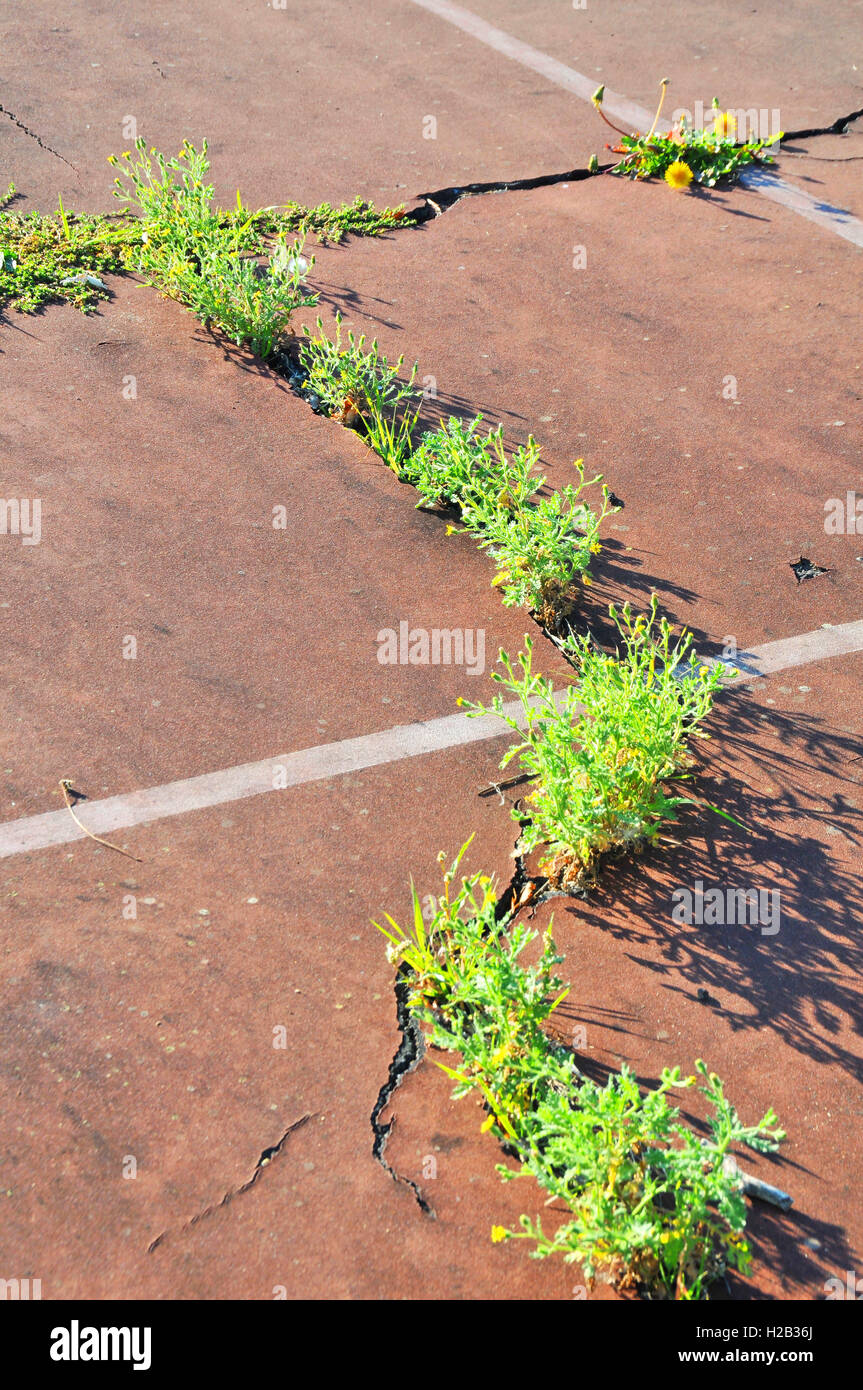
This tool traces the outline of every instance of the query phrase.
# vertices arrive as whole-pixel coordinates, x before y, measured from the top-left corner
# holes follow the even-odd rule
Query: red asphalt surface
[[[489,1228],[542,1210],[543,1194],[494,1174],[499,1155],[473,1100],[449,1101],[450,1082],[427,1058],[394,1095],[386,1161],[422,1188],[434,1218],[372,1158],[371,1113],[398,1041],[391,970],[369,919],[408,913],[408,880],[435,892],[438,855],[478,832],[465,864],[509,880],[515,826],[495,797],[479,798],[507,744],[494,740],[134,828],[116,837],[142,864],[86,841],[3,860],[0,1276],[41,1278],[44,1297],[123,1298],[572,1298],[579,1270],[489,1241]],[[488,699],[494,653],[533,630],[541,669],[559,676],[562,662],[524,614],[501,607],[488,560],[415,502],[352,433],[315,416],[270,372],[211,338],[183,309],[125,280],[98,314],[3,315],[3,496],[43,498],[41,545],[4,535],[3,820],[59,808],[61,775],[95,799],[453,712],[457,695]],[[691,194],[605,178],[464,200],[415,231],[313,251],[323,316],[335,311],[437,380],[437,408],[502,420],[512,442],[537,435],[551,483],[562,486],[579,456],[622,497],[585,607],[599,630],[605,604],[658,592],[665,612],[693,629],[703,650],[750,646],[863,617],[863,541],[824,533],[824,504],[857,486],[860,436],[860,249],[746,189]],[[752,1206],[753,1277],[728,1279],[733,1298],[820,1299],[826,1277],[860,1267],[862,1222],[852,1183],[859,1116],[860,655],[789,669],[723,696],[712,719],[699,790],[748,826],[689,813],[659,851],[611,866],[590,900],[547,903],[572,987],[560,1028],[586,1028],[583,1066],[598,1076],[627,1062],[644,1082],[704,1055],[748,1122],[773,1104],[790,1136],[780,1159],[746,1164],[795,1196],[789,1215]],[[81,5],[52,16],[12,3],[2,18],[4,77],[0,115],[2,166],[32,207],[110,208],[108,153],[128,147],[125,118],[162,149],[208,136],[218,194],[260,204],[367,196],[390,205],[466,181],[522,178],[583,166],[608,134],[588,105],[409,1],[322,5],[312,17],[265,6]],[[674,106],[778,107],[786,130],[824,126],[863,105],[853,12],[787,5],[778,17],[682,4],[646,10],[474,0],[475,15],[647,107],[665,75]],[[795,141],[781,156],[781,177],[860,217],[860,133]],[[698,881],[781,892],[781,931],[673,925],[671,891]],[[487,671],[379,665],[375,635],[403,619],[422,627],[484,629]],[[804,554],[830,572],[798,586],[788,565]],[[248,1188],[260,1157],[308,1115]],[[287,508],[287,530],[272,529],[273,507]],[[137,660],[122,659],[125,636],[138,638]]]

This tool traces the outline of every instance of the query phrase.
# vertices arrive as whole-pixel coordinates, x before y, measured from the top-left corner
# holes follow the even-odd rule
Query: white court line
[[[736,667],[743,675],[759,677],[812,662],[863,650],[863,620],[839,625],[820,628],[800,635],[767,643],[747,651],[739,652],[735,658],[723,660],[723,665]]]
[[[134,826],[414,757],[503,736],[510,730],[496,715],[470,719],[460,713],[401,726],[343,741],[314,747],[138,791],[84,803],[79,808],[91,832],[101,835]],[[739,652],[736,658],[723,664],[733,665],[748,678],[758,678],[783,669],[863,650],[863,620],[818,630]],[[20,818],[0,824],[0,858],[86,838],[65,809]],[[515,701],[503,705],[507,714],[518,716],[522,705]],[[565,699],[565,687],[557,695]]]
[[[475,14],[448,0],[412,0],[413,3],[455,26],[504,56],[530,69],[583,100],[589,101],[598,85],[596,81],[497,28]],[[858,246],[863,247],[863,223],[849,213],[831,206],[761,168],[743,171],[739,178],[741,184]],[[650,129],[654,114],[606,87],[602,107],[630,129]]]

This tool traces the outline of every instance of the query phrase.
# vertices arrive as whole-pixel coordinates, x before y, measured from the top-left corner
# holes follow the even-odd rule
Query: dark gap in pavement
[[[435,1212],[415,1181],[398,1173],[387,1161],[385,1155],[386,1144],[395,1123],[395,1118],[383,1123],[380,1117],[405,1077],[417,1068],[425,1053],[425,1041],[419,1022],[409,1009],[408,966],[403,962],[397,971],[394,987],[398,1028],[400,1032],[400,1041],[389,1067],[387,1080],[381,1088],[370,1117],[374,1137],[372,1154],[374,1158],[397,1183],[401,1183],[410,1188],[423,1214],[435,1219]]]
[[[76,173],[80,177],[79,170],[57,151],[43,141],[39,135],[19,120],[15,114],[0,105],[0,114],[5,116],[28,136],[34,140],[44,150],[59,159]]]
[[[793,131],[784,132],[783,139],[784,141],[805,139],[834,134],[842,135],[847,133],[850,124],[863,117],[863,107],[844,116],[839,117],[831,125],[818,128],[809,128]]]
[[[420,225],[441,215],[464,197],[511,191],[525,191],[567,182],[583,181],[613,166],[607,165],[594,170],[586,168],[576,169],[564,173],[541,175],[524,179],[483,182],[474,182],[466,185],[454,186],[416,195],[425,202],[425,206],[409,214],[413,225]]]
[[[188,1230],[216,1211],[228,1205],[232,1199],[250,1190],[258,1180],[263,1169],[279,1154],[290,1135],[313,1118],[313,1112],[308,1112],[296,1121],[289,1125],[275,1145],[265,1149],[261,1153],[251,1177],[245,1182],[237,1187],[228,1190],[218,1202],[211,1204],[185,1222],[180,1230]],[[153,1239],[147,1247],[146,1253],[150,1254],[165,1241],[170,1232],[166,1230]]]
[[[582,168],[556,174],[551,174],[513,180],[478,182],[444,188],[416,195],[426,205],[410,214],[413,225],[420,225],[441,215],[464,197],[511,191],[525,191],[567,182],[576,182],[607,172],[613,165],[601,165],[596,169]],[[841,135],[847,133],[848,127],[863,116],[863,107],[838,118],[830,125],[784,132],[783,141],[801,140],[834,134]]]

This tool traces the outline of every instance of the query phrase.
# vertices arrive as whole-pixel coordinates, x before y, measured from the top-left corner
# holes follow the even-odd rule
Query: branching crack
[[[313,1112],[308,1112],[290,1125],[284,1132],[276,1144],[266,1149],[261,1153],[251,1177],[239,1186],[229,1189],[219,1201],[211,1204],[184,1223],[180,1230],[188,1230],[218,1210],[226,1206],[236,1197],[248,1192],[257,1182],[264,1168],[280,1154],[289,1136],[313,1118]],[[164,1242],[170,1232],[163,1231],[151,1241],[147,1248],[147,1254],[151,1253]]]
[[[386,1160],[385,1151],[388,1139],[395,1123],[395,1118],[383,1123],[381,1117],[404,1078],[418,1066],[425,1052],[425,1042],[419,1022],[411,1012],[409,1006],[408,969],[403,963],[396,975],[395,990],[397,1021],[401,1036],[399,1044],[389,1067],[387,1080],[381,1088],[370,1118],[374,1137],[372,1154],[374,1158],[388,1172],[395,1182],[403,1184],[411,1189],[420,1208],[425,1215],[435,1218],[434,1210],[415,1181],[398,1173]]]
[[[397,1183],[401,1183],[410,1188],[422,1212],[434,1219],[435,1213],[419,1185],[413,1180],[397,1172],[388,1162],[385,1155],[387,1142],[395,1124],[395,1117],[384,1123],[381,1117],[404,1078],[418,1067],[425,1053],[425,1040],[420,1023],[409,1007],[409,967],[403,962],[397,972],[394,986],[398,1027],[402,1036],[389,1067],[387,1080],[380,1090],[370,1118],[373,1135],[373,1156]],[[533,880],[527,876],[517,840],[514,854],[515,866],[511,880],[498,899],[496,913],[498,921],[504,920],[521,907],[539,900],[537,893],[545,883],[545,879]]]
[[[57,151],[43,141],[39,135],[18,119],[16,115],[0,105],[0,114],[4,115],[28,136],[36,141],[41,148],[59,159],[77,174],[79,174],[79,170]]]

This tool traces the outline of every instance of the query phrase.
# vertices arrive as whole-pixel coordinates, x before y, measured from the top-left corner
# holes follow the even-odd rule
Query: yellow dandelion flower
[[[491,1236],[492,1243],[499,1243],[503,1241],[507,1238],[507,1233],[506,1228],[497,1225],[492,1227]]]
[[[685,161],[677,160],[670,165],[665,173],[665,181],[674,189],[686,189],[692,181],[693,177],[692,169]]]
[[[726,138],[733,137],[736,132],[736,117],[730,112],[722,112],[715,115],[713,131],[714,135],[720,138]]]

